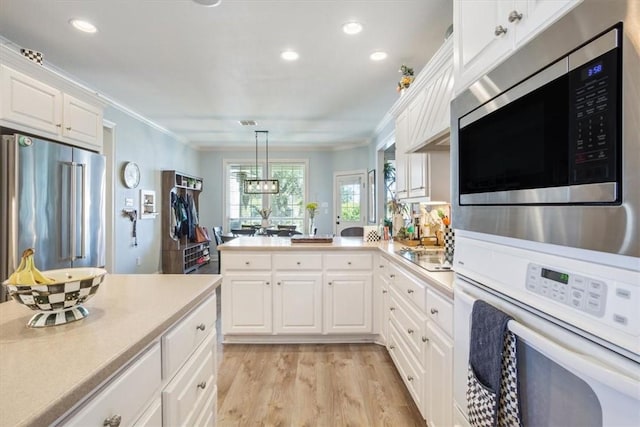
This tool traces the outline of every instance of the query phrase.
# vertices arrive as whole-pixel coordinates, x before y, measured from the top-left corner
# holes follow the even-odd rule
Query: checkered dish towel
[[[467,399],[469,420],[471,425],[475,427],[506,427],[517,426],[522,427],[516,353],[516,336],[506,328],[510,317],[494,307],[482,301],[476,301],[473,305],[468,374]]]

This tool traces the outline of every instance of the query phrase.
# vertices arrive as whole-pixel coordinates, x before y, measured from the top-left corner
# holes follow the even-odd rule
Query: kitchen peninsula
[[[5,404],[0,414],[0,425],[15,426],[48,425],[59,422],[63,425],[116,425],[117,419],[127,426],[139,422],[145,425],[176,425],[178,409],[183,410],[180,421],[192,425],[215,416],[216,382],[215,350],[216,288],[221,280],[219,275],[107,275],[95,296],[84,304],[90,313],[85,319],[64,325],[37,329],[27,328],[26,323],[33,312],[11,301],[0,304],[0,397]],[[192,386],[195,391],[177,408],[176,396]]]
[[[220,246],[222,278],[222,325],[223,341],[227,343],[373,343],[384,345],[422,415],[429,425],[453,425],[452,367],[453,363],[453,275],[451,271],[429,272],[396,253],[403,246],[389,241],[365,242],[359,237],[334,237],[331,243],[292,243],[290,238],[270,237],[240,237]]]

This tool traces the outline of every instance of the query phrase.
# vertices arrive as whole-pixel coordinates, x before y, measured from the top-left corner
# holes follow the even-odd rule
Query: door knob
[[[515,10],[514,10],[509,14],[508,19],[508,21],[511,23],[518,21],[519,21],[523,18],[523,14],[521,13],[519,13]]]
[[[495,27],[495,31],[494,32],[495,36],[500,36],[507,33],[507,29],[502,26],[503,25],[499,25]]]
[[[121,416],[119,415],[114,415],[107,418],[103,421],[103,426],[108,427],[117,427],[120,425],[121,421]]]
[[[207,328],[206,327],[204,323],[200,323],[202,324],[197,325],[196,329],[203,331]]]

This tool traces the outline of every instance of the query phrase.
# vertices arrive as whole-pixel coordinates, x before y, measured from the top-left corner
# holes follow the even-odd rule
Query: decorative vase
[[[315,235],[315,221],[314,217],[310,217],[309,224],[308,235]]]
[[[405,223],[404,219],[402,215],[403,214],[395,214],[393,215],[392,228],[392,232],[394,237],[398,235],[398,233],[402,227],[404,227]]]
[[[268,228],[270,224],[269,221],[269,219],[265,218],[263,218],[261,222],[262,229],[263,228]]]

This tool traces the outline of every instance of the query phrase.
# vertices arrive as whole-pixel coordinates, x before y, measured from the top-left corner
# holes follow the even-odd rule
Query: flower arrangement
[[[400,80],[396,89],[399,92],[409,87],[414,80],[414,72],[413,68],[408,67],[404,64],[400,67],[399,72],[403,74]]]
[[[308,212],[311,219],[313,219],[318,212],[318,208],[319,206],[317,202],[308,202],[305,207]]]
[[[262,209],[254,208],[261,217],[264,220],[268,219],[270,215],[272,212],[271,208],[264,208]]]

